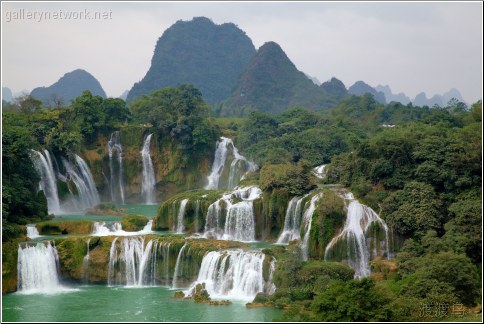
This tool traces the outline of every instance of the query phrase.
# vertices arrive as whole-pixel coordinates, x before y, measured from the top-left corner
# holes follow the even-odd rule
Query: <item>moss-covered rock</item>
[[[90,220],[78,220],[60,221],[55,220],[38,223],[36,225],[40,235],[55,235],[78,234],[88,234],[92,233],[93,227],[94,222]]]
[[[325,188],[322,198],[318,201],[316,210],[313,215],[309,244],[309,255],[311,258],[324,259],[325,248],[330,241],[342,230],[346,218],[344,201],[334,192]]]
[[[208,190],[194,190],[178,194],[165,201],[159,208],[157,217],[155,217],[154,222],[153,229],[158,230],[174,230],[176,225],[181,201],[185,199],[189,199],[185,207],[184,221],[185,232],[192,233],[203,232],[205,224],[207,211],[210,205],[221,197],[223,193],[222,191]]]
[[[140,215],[127,215],[129,216],[124,216],[121,220],[121,225],[123,230],[130,232],[136,232],[142,230],[147,224],[149,220],[146,216]]]
[[[23,238],[19,238],[6,242],[2,242],[2,294],[6,293],[15,292],[17,289],[17,269],[18,247],[19,243],[25,241],[26,239],[24,236]]]

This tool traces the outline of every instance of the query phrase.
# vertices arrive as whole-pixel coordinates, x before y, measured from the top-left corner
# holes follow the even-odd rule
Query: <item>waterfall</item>
[[[93,178],[88,166],[82,158],[75,154],[75,158],[77,165],[77,169],[74,168],[67,160],[62,160],[66,170],[69,177],[74,183],[77,189],[78,195],[77,203],[77,207],[83,209],[89,208],[99,204],[100,200]]]
[[[127,287],[141,287],[147,285],[156,285],[156,274],[157,265],[156,261],[158,240],[151,240],[145,245],[145,237],[136,237],[128,237],[121,240],[119,251],[117,245],[118,238],[114,239],[111,246],[109,259],[108,282],[109,285],[124,283]]]
[[[194,221],[194,231],[196,234],[199,230],[199,221],[200,205],[200,201],[198,200],[197,199],[195,204]]]
[[[48,210],[49,214],[56,214],[61,211],[60,207],[60,203],[59,199],[55,174],[52,162],[48,151],[44,149],[44,155],[40,152],[32,150],[32,158],[34,166],[41,178],[41,180],[39,184],[40,188],[44,193],[46,197],[48,206]]]
[[[321,165],[316,167],[315,167],[312,172],[316,177],[320,179],[324,179],[326,175],[325,170],[326,165]]]
[[[180,203],[179,209],[177,217],[177,223],[176,232],[179,233],[183,233],[185,229],[185,227],[183,223],[185,214],[186,206],[186,205],[189,200],[187,199],[183,199]]]
[[[300,230],[302,214],[303,200],[306,196],[302,197],[294,197],[289,201],[285,216],[284,227],[276,243],[282,244],[286,244],[290,241],[300,239]]]
[[[114,152],[117,152],[118,162],[118,169],[119,167],[118,176],[118,181],[119,189],[120,201],[123,205],[125,203],[124,186],[123,176],[122,157],[123,151],[120,139],[119,131],[116,131],[111,134],[110,140],[108,142],[109,166],[110,166],[110,187],[111,201],[116,201],[115,188],[115,179],[113,161],[113,156]]]
[[[385,222],[370,208],[360,203],[350,192],[345,195],[345,202],[347,202],[347,215],[344,227],[341,233],[332,239],[325,249],[325,260],[335,260],[347,262],[349,266],[355,270],[355,278],[361,278],[369,276],[371,272],[370,260],[378,256],[389,257],[389,230]],[[384,239],[378,237],[377,229],[383,231]]]
[[[302,256],[303,260],[308,260],[309,254],[309,239],[312,222],[313,214],[316,208],[316,202],[321,198],[321,194],[317,194],[312,197],[312,198],[309,204],[309,206],[304,213],[303,218],[305,224],[304,231],[304,236],[303,240],[301,244],[301,248]]]
[[[93,226],[93,230],[91,234],[93,236],[131,236],[147,234],[153,233],[152,226],[153,220],[149,220],[142,230],[135,232],[128,232],[123,230],[120,222],[109,223],[105,222],[95,222]]]
[[[33,246],[25,245],[22,247],[19,243],[18,252],[18,264],[17,262],[18,279],[17,288],[20,293],[29,294],[41,293],[46,294],[56,293],[67,290],[59,283],[58,272],[58,268],[59,264],[57,251],[55,247],[50,244],[50,242],[44,243],[40,242]]]
[[[269,279],[266,283],[263,273],[265,254],[258,252],[248,252],[241,250],[227,250],[225,251],[216,251],[208,252],[203,258],[200,270],[196,281],[186,293],[191,296],[196,285],[200,283],[205,283],[205,287],[210,296],[216,298],[229,298],[245,300],[252,300],[258,292],[273,293],[273,286]],[[275,265],[269,267],[269,278],[271,278]]]
[[[141,153],[142,157],[143,167],[142,178],[142,182],[141,193],[145,200],[145,204],[155,204],[154,192],[156,180],[155,175],[154,169],[150,154],[150,147],[151,139],[153,134],[149,134],[145,139]]]
[[[165,268],[164,270],[165,274],[165,285],[168,286],[170,282],[169,277],[170,277],[169,264],[170,252],[170,248],[171,242],[167,242],[169,243],[163,243],[163,255],[162,255]]]
[[[91,238],[90,240],[90,237],[87,241],[87,252],[83,259],[83,278],[85,283],[87,283],[89,280],[89,268],[90,254],[89,256],[90,248],[89,246]]]
[[[182,258],[183,252],[186,247],[186,244],[184,244],[182,248],[180,250],[176,261],[173,278],[172,284],[172,288],[175,289],[177,288],[177,282],[179,269],[182,262]]]
[[[218,239],[244,241],[255,241],[255,224],[253,208],[253,201],[261,196],[262,192],[259,187],[252,187],[236,188],[231,192],[225,194],[218,200],[209,206],[206,219],[205,230],[205,237],[210,238],[214,237]],[[225,215],[225,224],[222,230],[222,216]]]
[[[248,172],[252,172],[257,170],[257,165],[249,160],[240,154],[230,138],[223,137],[222,136],[218,142],[217,140],[215,153],[210,175],[208,177],[208,183],[205,187],[205,189],[233,189],[238,183]],[[230,165],[229,174],[227,185],[223,188],[219,180],[225,167],[228,155],[230,149],[232,151],[233,159]]]
[[[34,239],[40,236],[40,235],[35,225],[33,224],[28,224],[27,226],[26,224],[27,235],[30,239]]]

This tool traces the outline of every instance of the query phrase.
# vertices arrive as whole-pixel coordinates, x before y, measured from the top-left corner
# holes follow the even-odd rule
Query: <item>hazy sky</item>
[[[348,87],[360,79],[373,86],[389,84],[394,93],[404,92],[412,99],[422,90],[430,97],[437,93],[441,94],[453,87],[459,89],[467,102],[474,102],[482,97],[482,29],[483,23],[482,6],[480,2],[405,3],[331,3],[327,2],[311,3],[209,3],[81,3],[26,3],[2,2],[2,86],[8,86],[15,92],[25,89],[30,90],[38,86],[50,86],[66,73],[78,68],[85,69],[97,78],[109,96],[118,96],[144,77],[149,67],[156,41],[166,29],[178,20],[189,20],[197,16],[205,16],[217,23],[233,22],[251,38],[256,48],[268,41],[276,41],[300,70],[323,81],[335,76]],[[85,19],[84,13],[88,12],[92,17],[97,10],[108,19]],[[39,19],[39,14],[50,13],[51,19]],[[28,20],[27,13],[38,15]],[[17,15],[25,9],[23,17]]]

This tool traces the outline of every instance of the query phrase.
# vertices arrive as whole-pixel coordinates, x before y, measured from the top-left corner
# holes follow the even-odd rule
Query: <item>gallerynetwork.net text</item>
[[[8,11],[10,10],[5,11],[5,21],[10,22],[16,20],[30,20],[38,22],[49,20],[108,20],[112,19],[112,10],[106,11],[92,11],[87,9],[75,11],[67,11],[63,10],[47,11],[32,10],[18,9],[19,10]]]

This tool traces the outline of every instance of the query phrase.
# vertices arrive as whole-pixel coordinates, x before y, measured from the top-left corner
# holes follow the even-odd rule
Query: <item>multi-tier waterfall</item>
[[[17,288],[20,293],[29,294],[41,293],[46,294],[55,293],[66,290],[59,282],[58,271],[59,262],[56,248],[48,242],[40,242],[34,245],[19,245],[18,252],[18,260],[17,264],[18,278]]]
[[[253,208],[253,201],[261,196],[262,192],[258,187],[252,186],[250,187],[236,188],[231,192],[225,194],[218,200],[209,206],[206,219],[205,230],[205,237],[227,240],[248,241],[255,241],[255,224]]]
[[[149,134],[145,139],[141,153],[143,165],[142,177],[141,194],[146,204],[155,204],[155,185],[156,181],[154,169],[150,153],[150,147],[151,139],[153,134]]]
[[[117,201],[123,204],[125,203],[124,187],[123,168],[123,149],[121,143],[119,131],[114,131],[111,135],[107,148],[108,148],[109,159],[110,173],[110,195],[113,202]],[[113,156],[116,152],[117,156],[118,166],[118,177],[117,181],[115,175],[115,169],[113,161]],[[118,185],[119,191],[119,200],[116,197],[116,181]]]
[[[43,154],[40,152],[32,150],[32,159],[35,167],[41,178],[39,185],[40,189],[43,190],[47,200],[49,214],[56,214],[61,211],[59,198],[58,194],[57,185],[54,168],[51,160],[49,152],[45,149]]]
[[[215,153],[210,175],[208,177],[208,183],[204,189],[232,189],[237,186],[239,181],[249,172],[257,171],[257,166],[254,162],[250,161],[245,157],[239,154],[237,149],[231,139],[222,136],[218,142],[217,140]],[[226,183],[221,183],[221,177],[230,154],[233,158],[228,171],[228,177]]]
[[[177,288],[177,282],[179,274],[181,264],[183,261],[183,254],[186,247],[186,243],[180,250],[177,258],[174,271],[172,284],[172,288],[175,289]]]
[[[268,269],[269,275],[266,281],[264,278],[264,266],[265,254],[258,252],[238,250],[227,250],[225,251],[213,251],[206,254],[203,258],[197,280],[187,292],[188,296],[192,294],[195,286],[200,283],[205,283],[205,287],[210,296],[216,298],[229,298],[245,300],[252,300],[258,292],[269,293],[274,292],[274,287],[271,281],[273,271],[275,267],[275,260],[270,261]]]
[[[86,163],[82,158],[75,154],[75,159],[77,167],[72,166],[71,163],[66,160],[62,160],[67,173],[68,177],[72,180],[75,185],[77,189],[78,196],[75,200],[76,207],[81,210],[89,208],[99,204],[100,200],[99,195],[97,190],[91,173],[89,168]]]
[[[325,249],[325,260],[344,261],[355,270],[355,278],[361,278],[369,276],[371,272],[370,261],[378,256],[389,257],[389,230],[386,224],[371,208],[360,203],[351,193],[347,193],[344,198],[347,205],[347,215],[344,227],[341,233],[332,239]]]

